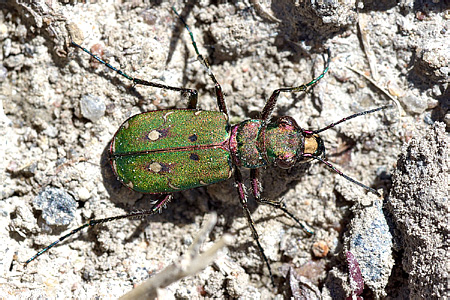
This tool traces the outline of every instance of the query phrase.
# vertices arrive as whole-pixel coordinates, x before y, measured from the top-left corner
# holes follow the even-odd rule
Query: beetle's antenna
[[[375,194],[380,197],[381,196],[376,190],[365,185],[346,175],[339,170],[327,161],[319,157],[309,153],[307,153],[302,155],[302,157],[312,158],[318,160],[326,165],[333,171],[337,173],[349,181],[360,186],[369,191]],[[303,132],[306,134],[316,134],[322,132],[335,126],[341,123],[349,120],[356,117],[376,112],[387,108],[391,108],[393,105],[385,105],[374,109],[365,111],[348,116],[344,118],[337,122],[331,124],[321,129],[312,131],[310,130],[304,130]]]
[[[335,126],[341,123],[349,120],[356,117],[372,113],[388,108],[390,108],[393,106],[391,105],[386,105],[375,109],[369,110],[354,114],[344,118],[337,122],[331,124],[321,129],[312,131],[305,131],[305,133],[310,134],[316,134],[322,132]]]
[[[318,160],[326,165],[333,171],[340,175],[349,181],[360,186],[369,191],[380,197],[382,196],[374,189],[365,185],[346,175],[332,165],[332,164],[325,160],[317,156],[315,156],[309,153],[301,155],[304,157],[311,158]]]

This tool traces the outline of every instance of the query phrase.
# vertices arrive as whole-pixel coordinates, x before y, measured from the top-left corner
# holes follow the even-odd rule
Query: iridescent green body
[[[283,117],[274,122],[267,124],[263,120],[251,119],[231,127],[225,114],[221,112],[186,109],[152,111],[136,115],[123,123],[112,140],[110,151],[113,169],[119,180],[131,189],[144,193],[171,193],[216,183],[231,178],[233,166],[255,169],[272,164],[287,169],[297,162],[302,162],[306,145],[313,145],[308,153],[317,151],[316,135],[304,135],[301,129],[291,117]]]
[[[227,116],[221,112],[183,109],[152,111],[136,115],[130,118],[122,124],[112,141],[110,150],[113,169],[120,181],[132,189],[144,193],[170,193],[215,183],[230,178],[232,173],[232,160],[228,145],[230,134],[230,127]]]

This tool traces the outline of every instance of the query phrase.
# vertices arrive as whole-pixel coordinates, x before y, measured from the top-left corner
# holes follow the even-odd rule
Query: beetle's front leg
[[[252,169],[250,170],[250,174],[252,193],[255,199],[258,203],[271,205],[272,206],[276,208],[283,209],[285,206],[282,200],[273,200],[265,199],[261,198],[262,186],[259,179],[259,170],[257,169]]]
[[[328,48],[328,57],[325,68],[320,75],[309,82],[296,87],[291,87],[276,89],[272,94],[268,101],[266,103],[263,109],[261,114],[260,119],[268,122],[270,119],[276,104],[280,92],[295,92],[306,91],[308,87],[314,86],[317,82],[321,80],[328,70],[331,58],[330,51]]]

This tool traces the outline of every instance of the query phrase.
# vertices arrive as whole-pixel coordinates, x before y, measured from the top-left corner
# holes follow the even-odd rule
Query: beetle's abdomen
[[[248,168],[259,168],[266,165],[266,162],[262,154],[261,148],[262,146],[259,142],[259,138],[263,125],[263,120],[252,120],[247,120],[237,125],[236,126],[236,134],[235,138],[236,142],[236,152],[235,154],[238,165]]]
[[[157,110],[136,115],[130,118],[120,127],[111,143],[111,159],[114,171],[120,181],[134,190],[145,193],[169,193],[211,184],[228,179],[231,175],[232,168],[231,157],[227,144],[230,134],[230,128],[226,115],[220,112],[191,110]]]

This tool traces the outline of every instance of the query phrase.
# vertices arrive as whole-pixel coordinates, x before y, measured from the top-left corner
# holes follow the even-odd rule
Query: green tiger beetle
[[[239,167],[250,169],[251,193],[258,203],[267,204],[282,211],[308,232],[303,225],[292,213],[287,210],[281,201],[262,199],[261,194],[262,189],[259,179],[259,169],[272,165],[285,169],[313,160],[318,160],[343,177],[377,195],[377,191],[345,175],[325,160],[325,149],[323,141],[318,134],[343,122],[356,117],[382,110],[391,106],[385,106],[351,115],[318,130],[306,130],[298,126],[293,117],[285,116],[271,122],[271,117],[280,93],[305,91],[319,82],[328,71],[330,60],[329,50],[325,69],[318,77],[300,86],[276,89],[264,106],[259,118],[247,120],[235,125],[229,125],[229,116],[221,87],[214,75],[207,60],[200,54],[192,32],[182,17],[172,8],[188,32],[197,57],[214,83],[219,111],[204,111],[197,109],[197,90],[169,86],[131,77],[98,57],[85,48],[72,41],[72,45],[87,53],[94,59],[129,80],[135,85],[142,85],[176,91],[190,95],[187,109],[174,109],[150,111],[132,116],[121,125],[111,141],[109,155],[112,168],[119,181],[129,188],[141,193],[161,195],[151,209],[107,218],[91,220],[61,237],[26,261],[26,265],[62,241],[87,227],[120,219],[142,217],[158,213],[172,199],[172,193],[212,184],[229,179],[234,175],[235,182],[242,207],[258,249],[268,269],[272,283],[274,283],[271,267],[262,247],[247,204],[247,194]]]

